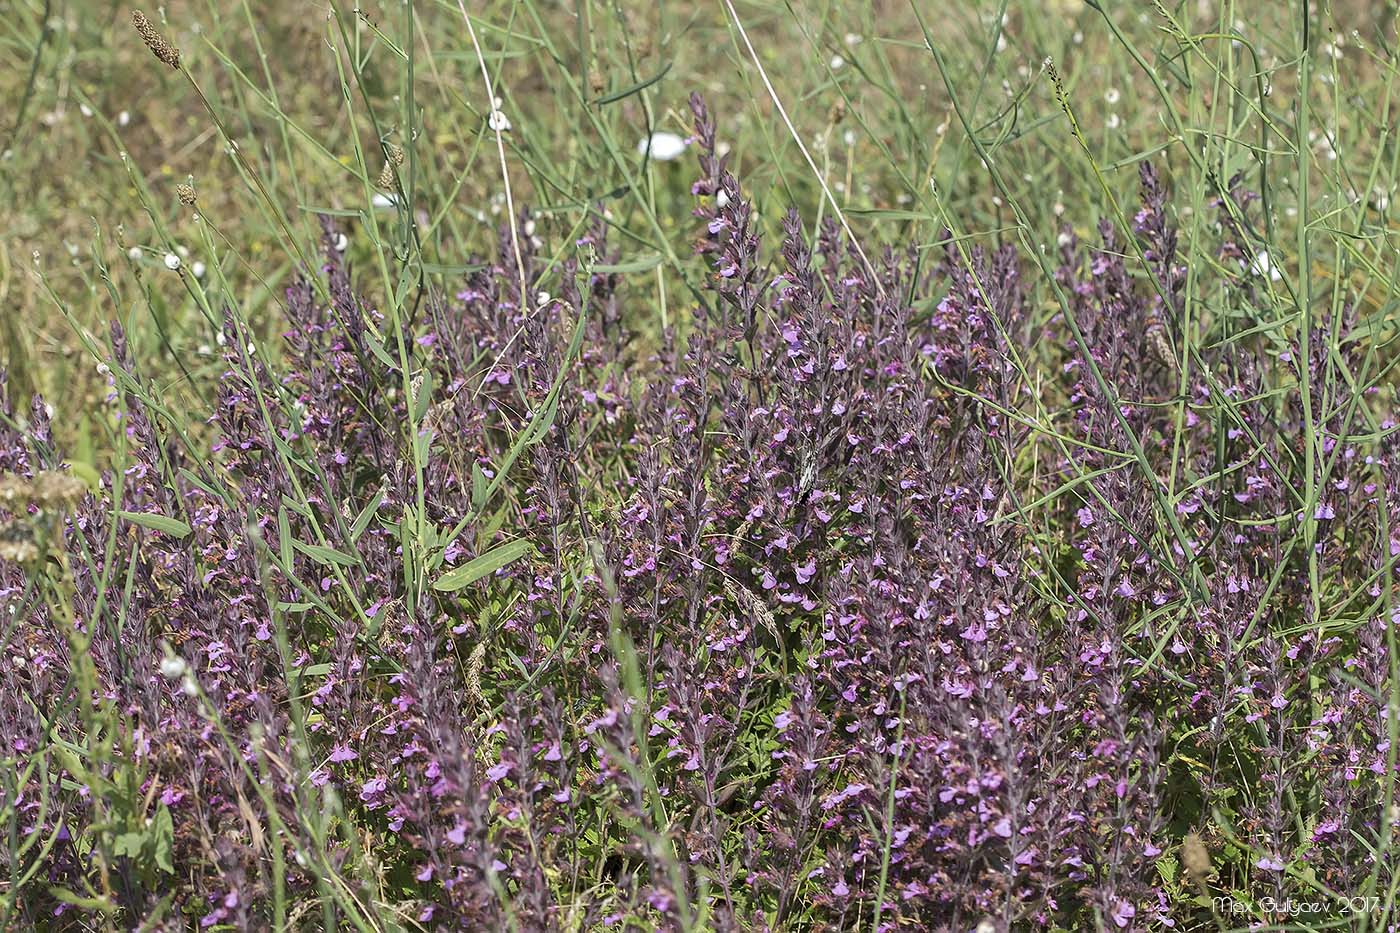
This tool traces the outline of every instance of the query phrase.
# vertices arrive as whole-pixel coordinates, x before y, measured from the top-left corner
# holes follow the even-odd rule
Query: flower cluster
[[[659,334],[629,300],[600,216],[561,265],[549,262],[526,212],[454,294],[390,309],[357,293],[339,229],[326,222],[323,264],[288,288],[283,345],[260,350],[234,311],[223,322],[224,369],[205,430],[189,432],[111,329],[112,403],[126,460],[93,493],[63,470],[40,402],[22,419],[7,401],[0,439],[0,595],[11,619],[0,656],[1,805],[14,846],[3,924],[37,926],[97,910],[144,928],[314,922],[337,927],[395,915],[429,929],[593,929],[631,922],[666,929],[1194,929],[1207,886],[1282,900],[1302,881],[1349,893],[1394,886],[1395,556],[1400,553],[1400,452],[1380,394],[1347,389],[1372,364],[1353,312],[1314,325],[1307,346],[1232,319],[1191,316],[1166,182],[1148,166],[1131,230],[1103,224],[1091,245],[1066,232],[1052,282],[1038,280],[1018,252],[951,239],[945,257],[857,246],[831,221],[810,233],[794,211],[772,246],[716,144],[713,118],[695,97],[697,254],[708,268],[689,322]],[[1249,300],[1248,192],[1221,198],[1219,294]]]

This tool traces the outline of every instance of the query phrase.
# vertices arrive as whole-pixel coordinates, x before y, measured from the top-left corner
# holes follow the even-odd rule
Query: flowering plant
[[[114,325],[109,366],[126,461],[90,486],[65,471],[41,401],[24,417],[5,399],[0,588],[10,619],[1,653],[2,817],[11,842],[0,910],[5,926],[113,921],[145,929],[210,926],[591,929],[627,922],[667,929],[1148,929],[1209,919],[1212,889],[1282,902],[1291,893],[1381,893],[1394,887],[1394,504],[1400,483],[1389,395],[1342,388],[1365,354],[1351,310],[1282,345],[1182,314],[1186,286],[1166,183],[1147,165],[1131,230],[1104,223],[1094,244],[1063,237],[1049,317],[1016,249],[952,245],[936,264],[910,251],[861,250],[830,220],[810,235],[795,212],[766,248],[750,200],[716,148],[713,119],[694,97],[698,249],[712,269],[689,322],[654,339],[639,331],[601,217],[558,271],[508,227],[497,255],[410,321],[361,295],[328,220],[323,263],[287,290],[281,351],[259,350],[235,309],[224,320],[224,367],[205,448],[164,404]],[[1255,206],[1241,186],[1222,199],[1221,290],[1242,298],[1253,288],[1242,221]],[[1307,406],[1295,386],[1328,387]]]

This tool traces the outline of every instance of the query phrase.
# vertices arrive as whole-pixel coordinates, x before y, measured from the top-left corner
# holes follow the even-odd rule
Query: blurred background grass
[[[1309,273],[1389,327],[1395,267],[1390,221],[1398,158],[1391,135],[1394,5],[1353,1],[1326,6],[1280,3],[1087,4],[1078,0],[982,0],[965,4],[740,2],[711,4],[492,0],[465,5],[510,132],[503,135],[514,200],[535,210],[546,243],[570,243],[591,205],[603,205],[632,278],[633,313],[675,323],[690,305],[693,161],[646,161],[636,145],[655,130],[689,134],[688,93],[701,91],[718,119],[720,136],[770,231],[791,204],[813,225],[838,206],[851,226],[890,246],[917,246],[937,258],[946,225],[978,241],[1020,238],[1051,247],[1063,224],[1088,237],[1100,218],[1132,217],[1139,161],[1153,158],[1173,181],[1191,263],[1217,262],[1189,245],[1192,222],[1214,223],[1211,201],[1239,171],[1268,193],[1278,224],[1255,233],[1279,270],[1297,273],[1298,166],[1311,178],[1310,229],[1328,242],[1308,255]],[[457,0],[375,3],[174,2],[144,11],[178,48],[197,88],[150,56],[130,24],[131,6],[94,0],[11,0],[0,28],[0,188],[0,338],[12,396],[43,391],[74,458],[102,464],[111,445],[106,378],[83,344],[102,345],[108,319],[124,322],[145,375],[173,402],[190,401],[221,368],[215,351],[220,308],[236,303],[267,338],[279,333],[281,291],[319,240],[318,212],[335,212],[362,270],[386,270],[367,290],[428,287],[450,296],[465,264],[493,244],[504,218],[502,174],[477,54]],[[1294,290],[1270,287],[1262,305],[1246,312],[1265,331],[1289,322]],[[396,172],[396,206],[374,207],[377,177],[396,146],[407,156]],[[1076,142],[1043,64],[1053,57],[1082,138]],[[198,201],[182,205],[176,186],[192,184]],[[832,192],[827,201],[798,139]],[[794,124],[796,140],[774,105],[774,92]]]

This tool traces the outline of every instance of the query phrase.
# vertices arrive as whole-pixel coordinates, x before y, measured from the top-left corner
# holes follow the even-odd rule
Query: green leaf
[[[451,264],[422,262],[420,266],[425,273],[434,274],[463,275],[479,271],[488,267],[484,264]]]
[[[351,543],[357,543],[384,499],[384,492],[381,488],[373,497],[353,522],[350,533]]]
[[[174,874],[172,855],[173,847],[173,819],[168,806],[162,803],[157,811],[151,831],[153,835],[154,849],[154,858],[157,866],[170,874]]]
[[[658,73],[651,77],[621,90],[596,98],[593,102],[597,107],[618,101],[637,93],[657,83],[668,73],[672,66],[673,62],[667,62]]]
[[[63,903],[89,910],[95,910],[107,913],[116,913],[117,909],[116,905],[108,899],[98,896],[85,897],[62,887],[53,886],[48,888],[48,893],[55,899]]]
[[[289,444],[275,433],[272,437],[275,447],[286,460],[308,474],[315,475],[316,471],[302,458],[296,454]]]
[[[484,473],[479,463],[474,461],[472,465],[472,489],[471,498],[473,510],[479,512],[485,503],[487,488],[487,481]]]
[[[290,572],[293,565],[291,548],[293,539],[290,530],[286,507],[280,506],[278,512],[279,553],[284,571]]]
[[[363,211],[359,209],[341,209],[324,206],[299,204],[298,208],[305,212],[321,215],[344,217],[353,217],[358,218],[362,216]]]
[[[365,339],[364,343],[375,357],[382,363],[392,371],[397,371],[399,364],[390,356],[385,347],[381,345],[377,339],[370,336]]]
[[[165,533],[177,538],[187,537],[191,532],[191,527],[183,522],[158,513],[118,511],[118,516],[136,525]]]
[[[663,257],[658,253],[652,253],[636,259],[614,264],[596,264],[593,268],[593,272],[604,273],[626,273],[648,271],[660,265]]]
[[[73,460],[68,460],[64,462],[71,474],[79,479],[95,494],[100,494],[102,486],[101,477],[97,470],[87,463]]]
[[[903,209],[871,209],[849,208],[845,210],[848,215],[856,215],[876,219],[915,221],[925,221],[937,219],[927,212]]]
[[[358,563],[357,559],[331,548],[309,544],[292,538],[293,547],[313,560],[324,565],[354,566]]]
[[[527,539],[518,539],[497,547],[480,555],[467,563],[443,574],[433,584],[434,589],[443,592],[453,592],[469,585],[499,570],[523,556],[534,547]]]
[[[137,832],[127,832],[119,835],[115,838],[113,846],[113,855],[122,856],[133,858],[139,857],[144,844],[144,836]]]

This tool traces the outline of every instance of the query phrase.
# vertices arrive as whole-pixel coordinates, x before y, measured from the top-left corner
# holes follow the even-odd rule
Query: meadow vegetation
[[[1397,920],[1400,478],[1396,393],[1395,9],[1383,3],[1083,2],[657,4],[415,0],[377,5],[186,2],[141,11],[91,0],[15,0],[0,21],[0,306],[0,836],[0,928],[185,930],[1391,930]]]

